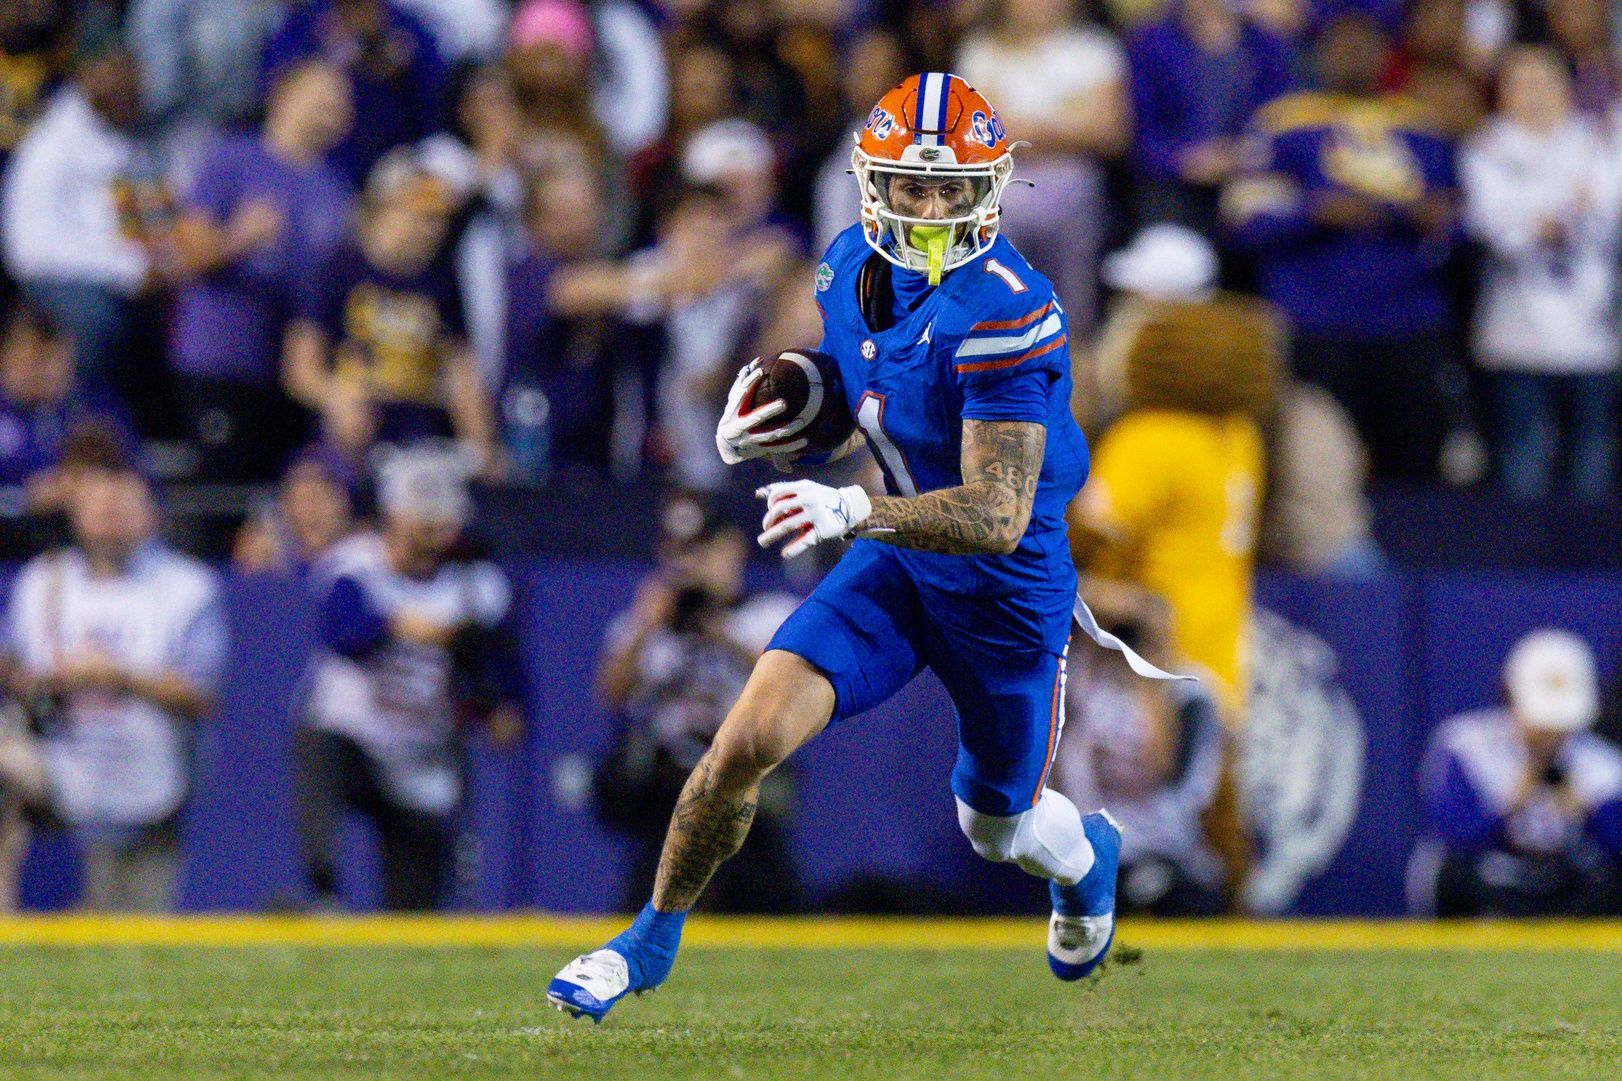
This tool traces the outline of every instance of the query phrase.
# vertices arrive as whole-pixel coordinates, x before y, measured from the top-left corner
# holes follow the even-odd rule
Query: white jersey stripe
[[[974,338],[970,337],[961,344],[955,355],[959,358],[1021,352],[1059,332],[1062,325],[1062,314],[1056,311],[1024,335]]]

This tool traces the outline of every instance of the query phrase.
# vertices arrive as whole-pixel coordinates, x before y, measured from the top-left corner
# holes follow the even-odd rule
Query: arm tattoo
[[[872,512],[858,533],[907,548],[954,554],[1009,553],[1016,547],[1028,524],[1044,457],[1046,430],[1040,423],[963,420],[962,428],[961,485],[912,497],[875,497]]]
[[[659,863],[653,897],[654,906],[664,912],[691,909],[719,865],[736,852],[745,839],[756,812],[758,789],[751,789],[740,797],[722,792],[716,782],[711,754],[707,752],[687,781],[673,813]]]

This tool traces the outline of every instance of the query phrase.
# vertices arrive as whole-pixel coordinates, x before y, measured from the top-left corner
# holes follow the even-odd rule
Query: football
[[[759,362],[764,374],[742,404],[745,413],[775,400],[787,402],[787,409],[769,424],[786,430],[779,443],[786,443],[802,437],[808,440],[807,445],[792,456],[798,458],[830,453],[842,445],[855,429],[855,422],[848,408],[837,364],[831,357],[811,350],[784,350]]]

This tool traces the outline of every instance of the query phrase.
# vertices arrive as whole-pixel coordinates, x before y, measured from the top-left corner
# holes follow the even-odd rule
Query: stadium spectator
[[[1293,322],[1292,365],[1298,377],[1324,387],[1347,407],[1370,449],[1377,476],[1415,480],[1437,477],[1444,437],[1465,424],[1463,404],[1443,393],[1456,369],[1448,304],[1440,270],[1456,229],[1454,177],[1450,146],[1433,131],[1429,115],[1410,102],[1381,94],[1377,81],[1386,58],[1387,38],[1370,16],[1353,11],[1336,16],[1319,36],[1316,49],[1324,90],[1285,97],[1259,112],[1251,128],[1255,151],[1245,173],[1227,189],[1223,207],[1237,238],[1259,261],[1263,294]]]
[[[914,70],[905,44],[895,32],[878,26],[855,35],[846,47],[843,63],[844,81],[845,135],[836,141],[831,152],[821,165],[813,189],[811,223],[813,254],[820,256],[847,225],[860,217],[860,197],[849,178],[853,141],[866,122],[870,105]]]
[[[1442,916],[1622,915],[1622,752],[1589,731],[1600,710],[1592,649],[1580,638],[1564,631],[1539,630],[1518,641],[1504,664],[1508,706],[1463,714],[1444,722],[1433,735],[1424,763],[1422,789],[1433,840],[1415,859],[1416,902]]]
[[[1163,221],[1184,224],[1214,238],[1219,235],[1218,196],[1222,185],[1239,171],[1239,141],[1251,116],[1262,105],[1292,89],[1288,51],[1283,41],[1249,23],[1227,0],[1175,0],[1165,17],[1137,31],[1127,43],[1135,137],[1132,150],[1137,223],[1142,225]]]
[[[1492,70],[1493,56],[1473,49],[1467,26],[1467,0],[1417,0],[1406,9],[1397,44],[1392,51],[1380,82],[1383,89],[1401,93],[1424,105],[1447,137],[1453,141],[1463,137],[1478,127],[1485,114],[1483,87]]]
[[[716,492],[727,482],[725,467],[714,451],[714,416],[727,386],[741,362],[738,354],[766,313],[764,302],[788,264],[781,234],[770,227],[741,235],[736,230],[737,212],[724,193],[714,186],[690,185],[663,218],[658,245],[633,256],[629,268],[644,281],[668,283],[661,289],[651,289],[625,312],[630,321],[663,326],[666,342],[657,395],[657,423],[669,445],[674,481],[687,488]]]
[[[380,528],[344,539],[321,558],[310,576],[320,602],[319,648],[312,662],[301,725],[295,735],[296,795],[301,851],[316,908],[335,907],[339,884],[338,830],[345,811],[356,810],[371,819],[381,838],[383,907],[392,910],[427,910],[443,905],[451,868],[455,817],[465,795],[459,729],[472,719],[487,725],[492,739],[508,747],[519,737],[521,720],[511,585],[500,569],[457,548],[472,506],[454,453],[425,446],[393,452],[382,464],[379,486]]]
[[[498,448],[490,400],[465,337],[464,311],[454,275],[441,255],[448,227],[450,206],[447,186],[427,172],[416,153],[399,147],[380,162],[368,182],[360,207],[356,241],[339,246],[304,297],[287,334],[285,368],[288,388],[296,400],[321,413],[324,437],[354,459],[374,443],[405,443],[421,437],[455,435],[486,475],[498,476],[505,466]]]
[[[64,508],[73,485],[61,467],[65,451],[75,431],[88,425],[100,428],[129,453],[135,450],[135,434],[123,408],[102,389],[80,385],[74,378],[71,341],[61,332],[47,313],[20,302],[8,314],[0,344],[0,485],[23,488],[23,508],[34,514],[54,513]]]
[[[509,30],[506,60],[521,117],[520,154],[526,169],[535,174],[555,167],[571,167],[610,177],[617,166],[605,129],[591,106],[591,59],[596,47],[595,32],[586,6],[578,0],[528,0],[517,12]]]
[[[1004,232],[1039,270],[1051,279],[1075,334],[1089,333],[1095,323],[1097,262],[1108,220],[1101,162],[1125,151],[1131,134],[1125,55],[1117,40],[1103,29],[1080,21],[1072,0],[1002,0],[987,31],[967,38],[960,51],[956,71],[998,104],[998,115],[1005,129],[1033,146],[1020,160],[1020,174],[1036,186],[1013,185],[1003,195]]]
[[[224,132],[247,125],[261,105],[259,67],[261,51],[284,15],[283,5],[273,0],[133,0],[127,6],[127,37],[139,68],[143,111],[163,131],[171,158],[190,165],[207,142]]]
[[[195,724],[211,712],[225,657],[226,635],[212,572],[156,542],[158,511],[144,479],[116,456],[80,467],[68,501],[72,546],[37,557],[23,568],[10,600],[3,653],[9,690],[31,707],[41,736],[14,729],[0,736],[0,787],[18,795],[37,817],[70,830],[84,849],[85,878],[81,901],[87,908],[157,911],[172,907],[179,864],[179,822],[191,785]]]
[[[763,283],[780,277],[803,252],[803,232],[780,210],[776,155],[766,131],[745,120],[733,118],[714,122],[695,133],[682,150],[681,175],[685,184],[713,187],[722,195],[734,236],[757,254],[751,273]]]
[[[153,155],[135,136],[139,101],[135,63],[118,42],[115,29],[94,24],[82,31],[71,83],[58,92],[12,155],[5,181],[2,223],[6,265],[32,301],[49,312],[73,338],[80,377],[104,379],[119,360],[131,333],[135,298],[144,290],[161,285],[170,274],[160,248],[172,222],[172,196]]]
[[[623,721],[623,734],[597,776],[599,814],[635,839],[635,851],[622,898],[622,908],[634,911],[652,889],[665,830],[686,778],[710,744],[736,695],[742,690],[754,661],[796,602],[786,594],[745,595],[742,578],[747,551],[745,536],[694,496],[679,495],[667,501],[660,515],[660,565],[639,585],[635,603],[609,626],[597,678],[598,697]],[[790,772],[779,770],[765,780],[753,828],[739,855],[718,871],[704,899],[708,908],[725,912],[792,912],[800,906],[800,890],[787,831],[794,793]]]
[[[1593,502],[1608,498],[1614,487],[1618,419],[1616,414],[1619,344],[1616,321],[1618,229],[1622,208],[1622,169],[1594,121],[1574,110],[1568,72],[1558,53],[1547,47],[1518,47],[1506,54],[1500,83],[1501,109],[1465,150],[1461,163],[1468,227],[1485,245],[1488,257],[1474,324],[1477,362],[1494,373],[1492,391],[1501,474],[1506,488],[1520,498],[1541,498],[1552,489],[1557,461],[1569,460],[1567,487]]]
[[[251,514],[237,535],[231,559],[236,570],[248,573],[274,573],[293,578],[305,578],[318,560],[351,532],[354,526],[353,489],[357,480],[342,457],[314,446],[300,453],[290,464],[281,479],[274,499]]]
[[[967,22],[983,14],[984,8],[973,3],[954,5],[916,3],[911,0],[876,0],[872,7],[872,25],[891,28],[905,44],[911,62],[907,66],[908,74],[931,71],[949,71],[957,43]]]
[[[1116,657],[1085,645],[1071,654],[1065,703],[1066,719],[1051,775],[1051,785],[1086,810],[1105,806],[1124,828],[1119,890],[1126,910],[1171,917],[1217,915],[1228,909],[1224,864],[1208,842],[1202,820],[1215,801],[1224,767],[1226,736],[1215,698],[1201,683],[1140,680]],[[1161,599],[1133,586],[1093,582],[1086,597],[1101,625],[1161,668],[1178,669],[1170,644],[1169,612]]]
[[[670,54],[670,122],[661,137],[631,158],[625,166],[629,193],[638,202],[637,240],[645,240],[652,234],[654,211],[667,203],[680,187],[680,153],[694,134],[713,123],[737,115],[739,109],[732,58],[718,45],[701,39],[676,42]],[[848,168],[848,160],[840,168]]]
[[[67,0],[16,0],[0,6],[0,169],[4,165],[38,115],[65,72],[64,58],[71,51],[70,40],[74,27],[71,8]]]
[[[1260,538],[1260,558],[1264,563],[1304,574],[1351,580],[1369,580],[1389,570],[1389,563],[1372,533],[1373,511],[1367,494],[1368,454],[1344,408],[1323,389],[1309,383],[1291,382],[1281,388],[1277,412],[1267,433],[1268,472]]]
[[[1543,6],[1549,39],[1564,55],[1572,75],[1573,95],[1577,108],[1597,119],[1604,119],[1615,106],[1622,91],[1622,63],[1616,56],[1613,35],[1613,11],[1604,0],[1549,0]]]
[[[593,115],[605,146],[616,160],[628,158],[657,141],[669,120],[670,100],[663,41],[648,14],[633,0],[598,0],[585,8],[571,0],[528,0],[516,6],[509,32],[509,59],[526,111],[559,116],[555,107],[535,96],[550,84],[573,102],[579,90],[587,92],[585,112]],[[544,43],[556,50],[549,58],[541,53],[532,58],[539,66],[528,73],[529,61],[517,55],[531,45]],[[557,81],[557,73],[572,70],[588,61],[578,86],[566,86]]]
[[[451,234],[451,257],[462,295],[468,336],[479,363],[481,379],[487,388],[499,387],[504,361],[508,269],[521,250],[524,180],[519,154],[517,102],[505,68],[497,63],[464,72],[457,84],[453,130],[428,138],[419,148],[425,168],[449,185],[458,208]]]
[[[521,480],[540,481],[549,473],[607,475],[614,417],[614,377],[624,338],[615,336],[613,319],[622,309],[659,288],[658,282],[630,273],[623,265],[596,258],[601,237],[593,227],[603,204],[593,178],[577,170],[556,169],[538,178],[530,189],[527,222],[531,250],[511,268],[502,408],[503,434]],[[530,412],[544,408],[544,424]]]
[[[285,21],[265,46],[261,70],[267,84],[294,62],[321,57],[350,75],[356,117],[347,137],[330,152],[331,161],[357,186],[365,182],[376,165],[393,146],[417,143],[444,125],[446,118],[446,70],[434,38],[415,16],[387,0],[310,0],[291,9]]]
[[[267,481],[278,475],[288,456],[307,436],[309,414],[282,387],[282,342],[302,290],[309,289],[347,232],[352,191],[342,176],[323,157],[348,131],[352,115],[349,81],[342,71],[318,59],[283,68],[271,88],[262,132],[218,138],[203,154],[191,189],[183,198],[174,238],[183,276],[171,319],[170,356],[194,437],[202,451],[201,475],[211,480]]]
[[[1125,249],[1111,255],[1103,265],[1102,279],[1114,293],[1105,319],[1099,328],[1090,349],[1076,352],[1073,410],[1084,430],[1094,439],[1125,410],[1125,366],[1129,350],[1145,320],[1164,302],[1201,302],[1214,296],[1220,266],[1214,246],[1197,232],[1180,225],[1161,223],[1142,229]]]
[[[520,150],[530,172],[537,173],[556,164],[575,165],[570,157],[583,157],[612,185],[619,185],[622,162],[654,144],[666,127],[670,108],[664,47],[650,20],[632,0],[602,0],[588,7],[577,0],[526,0],[516,11],[509,31],[507,60],[525,123]],[[603,228],[613,237],[622,238],[629,220],[617,197],[611,206],[616,216]]]

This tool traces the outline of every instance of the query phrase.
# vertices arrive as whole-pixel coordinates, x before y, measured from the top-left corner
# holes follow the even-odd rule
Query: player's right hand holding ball
[[[789,405],[781,399],[774,399],[746,411],[746,403],[752,404],[752,391],[765,375],[757,357],[741,369],[729,392],[727,402],[717,428],[716,441],[721,458],[727,465],[735,465],[745,460],[770,456],[779,469],[786,471],[788,457],[807,446],[807,439],[803,437],[784,441],[785,433],[780,427],[765,428],[766,423],[784,413]]]

